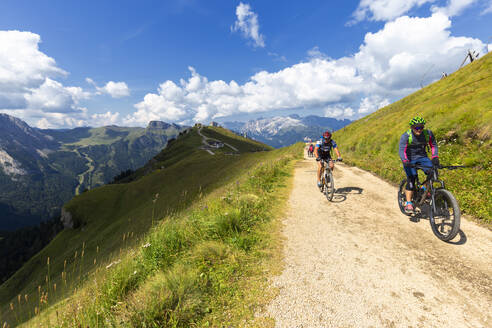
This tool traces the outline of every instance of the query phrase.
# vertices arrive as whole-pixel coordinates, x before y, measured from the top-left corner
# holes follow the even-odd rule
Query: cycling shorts
[[[407,167],[404,166],[404,169],[407,176],[407,181],[406,190],[413,190],[416,181],[417,175],[417,168]],[[411,164],[414,164],[427,167],[429,168],[423,170],[425,174],[428,174],[433,165],[431,161],[428,157],[422,157],[417,159],[410,161]]]

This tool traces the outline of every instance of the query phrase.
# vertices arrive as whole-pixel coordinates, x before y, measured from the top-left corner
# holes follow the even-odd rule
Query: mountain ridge
[[[315,140],[321,136],[323,132],[327,130],[334,131],[340,129],[352,122],[347,119],[340,120],[333,118],[323,117],[312,115],[302,117],[296,114],[285,116],[278,116],[266,118],[259,118],[255,120],[251,120],[246,122],[227,122],[223,123],[224,126],[240,134],[245,134],[249,137],[269,145],[277,148],[287,146],[299,141],[303,141],[306,138]]]
[[[59,214],[61,205],[72,197],[77,191],[92,188],[110,182],[114,176],[123,171],[140,167],[165,146],[168,139],[176,136],[185,127],[158,121],[151,121],[146,128],[135,128],[108,126],[98,128],[84,127],[62,130],[33,128],[20,119],[6,114],[0,114],[0,186],[2,190],[0,194],[0,230],[12,230],[19,227],[33,225]]]

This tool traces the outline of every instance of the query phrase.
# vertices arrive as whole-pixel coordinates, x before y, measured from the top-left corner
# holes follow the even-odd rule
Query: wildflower
[[[150,244],[149,242],[145,244],[141,247],[146,248],[151,246],[151,242]]]

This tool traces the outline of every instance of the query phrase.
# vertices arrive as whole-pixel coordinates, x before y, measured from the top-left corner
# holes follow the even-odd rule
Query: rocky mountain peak
[[[20,119],[6,114],[0,114],[0,145],[10,143],[15,141],[19,144],[26,145],[30,145],[29,147],[37,148],[41,149],[54,147],[57,145],[52,142],[51,138],[43,133],[38,129],[30,127],[27,123]]]
[[[147,127],[149,129],[166,129],[172,126],[171,125],[171,124],[161,121],[150,121]]]

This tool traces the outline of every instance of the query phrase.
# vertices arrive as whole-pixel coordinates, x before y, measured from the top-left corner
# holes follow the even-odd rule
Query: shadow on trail
[[[331,201],[337,203],[343,202],[347,199],[347,195],[352,194],[362,194],[363,190],[362,188],[356,187],[342,187],[344,188],[339,188],[335,190],[333,197]]]

